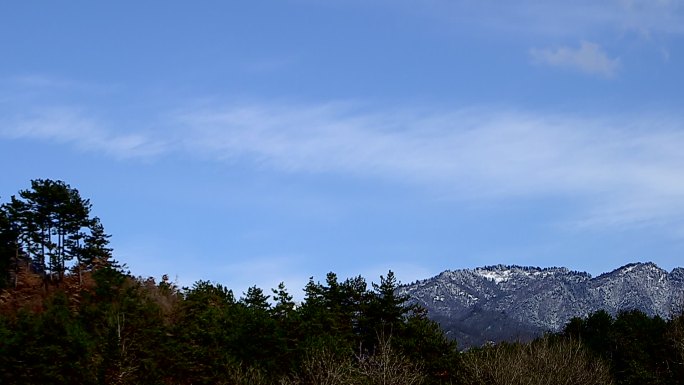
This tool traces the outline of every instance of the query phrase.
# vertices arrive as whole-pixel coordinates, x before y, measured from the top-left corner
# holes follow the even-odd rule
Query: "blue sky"
[[[528,1],[408,0],[253,1],[245,2],[116,1],[106,4],[88,1],[51,2],[11,1],[0,3],[0,161],[4,164],[0,186],[3,202],[35,178],[63,179],[89,198],[111,237],[116,257],[138,275],[159,277],[166,272],[185,286],[200,278],[221,282],[240,293],[253,283],[267,289],[282,281],[296,293],[311,275],[320,280],[331,269],[343,277],[361,274],[372,281],[392,268],[405,283],[447,270],[500,263],[540,266],[564,266],[597,274],[634,261],[653,261],[668,270],[681,265],[684,237],[684,2],[675,0]]]

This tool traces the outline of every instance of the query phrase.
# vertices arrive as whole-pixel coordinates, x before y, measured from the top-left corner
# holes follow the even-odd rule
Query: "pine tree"
[[[89,200],[82,198],[78,191],[62,181],[55,181],[48,179],[31,180],[31,188],[19,191],[19,198],[13,195],[10,202],[2,206],[9,223],[7,227],[16,230],[15,255],[26,254],[33,262],[37,270],[46,273],[46,283],[56,277],[58,282],[62,281],[69,262],[76,259],[80,274],[81,264],[91,265],[93,260],[108,261],[111,251],[107,246],[109,238],[98,218],[90,218],[91,205]]]
[[[269,296],[264,295],[263,290],[257,286],[253,286],[248,288],[248,290],[244,298],[241,299],[241,303],[242,303],[249,308],[253,309],[262,310],[267,310],[270,308],[270,304],[268,302]]]
[[[77,261],[76,267],[79,275],[79,283],[82,283],[82,274],[83,270],[91,270],[96,267],[106,265],[110,262],[112,249],[108,247],[110,235],[106,234],[103,226],[98,217],[94,217],[88,223],[88,232],[80,231],[70,239],[70,242],[75,242],[74,248]]]
[[[275,304],[272,309],[272,312],[275,317],[281,319],[289,317],[295,309],[295,304],[292,295],[289,294],[285,286],[284,282],[280,282],[277,289],[272,289],[273,295],[273,300]]]
[[[393,328],[402,323],[404,316],[408,314],[416,307],[408,304],[409,299],[409,295],[398,295],[397,290],[399,284],[393,272],[390,270],[386,277],[380,276],[380,285],[373,283],[375,294],[374,302],[376,321],[385,327]]]
[[[0,289],[8,286],[10,282],[10,278],[13,268],[15,252],[16,234],[13,230],[9,219],[4,207],[0,207]]]

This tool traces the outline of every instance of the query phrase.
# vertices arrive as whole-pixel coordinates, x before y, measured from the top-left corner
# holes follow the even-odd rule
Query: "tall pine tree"
[[[33,261],[35,269],[45,273],[46,283],[54,279],[60,282],[73,259],[79,271],[84,267],[92,267],[94,260],[107,261],[111,251],[107,246],[109,238],[97,217],[90,218],[91,205],[89,200],[82,198],[78,191],[62,181],[55,181],[48,179],[31,180],[31,189],[19,191],[19,197],[13,196],[10,202],[2,206],[3,215],[7,220],[2,230],[3,236],[11,232],[13,240],[7,243],[14,246],[15,260],[24,255]]]

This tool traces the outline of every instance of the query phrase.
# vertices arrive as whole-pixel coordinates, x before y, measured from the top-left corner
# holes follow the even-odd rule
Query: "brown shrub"
[[[504,343],[471,351],[464,355],[464,363],[467,383],[472,384],[505,385],[536,385],[600,385],[612,383],[609,367],[599,359],[590,355],[578,341],[552,339],[546,337],[528,344],[514,343]]]
[[[419,365],[413,363],[400,353],[391,348],[390,339],[381,339],[374,354],[358,354],[352,358],[340,356],[325,348],[320,348],[309,353],[304,360],[300,374],[292,378],[280,380],[282,385],[419,385],[424,382],[425,377]]]

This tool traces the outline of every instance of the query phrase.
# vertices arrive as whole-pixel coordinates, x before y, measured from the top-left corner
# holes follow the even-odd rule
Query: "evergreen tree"
[[[659,317],[650,317],[638,310],[621,312],[614,318],[602,310],[589,315],[586,319],[574,318],[566,326],[563,335],[579,340],[595,354],[604,359],[610,364],[613,375],[617,384],[681,384],[684,380],[680,374],[674,347],[668,337],[668,330],[671,326],[664,320]],[[670,325],[676,321],[671,319]]]
[[[401,295],[396,292],[399,284],[393,272],[390,270],[386,277],[380,276],[380,284],[373,283],[374,291],[368,305],[366,320],[371,328],[378,334],[388,336],[401,332],[405,319],[416,307],[410,304],[408,295]]]
[[[111,250],[107,248],[108,239],[98,218],[90,218],[91,205],[89,200],[81,197],[79,192],[64,182],[47,179],[31,180],[31,189],[19,191],[19,198],[13,196],[10,203],[3,205],[3,211],[9,222],[9,227],[16,231],[15,254],[26,253],[33,261],[38,270],[45,271],[50,279],[54,276],[61,281],[70,261],[76,259],[80,270],[80,264],[91,262],[94,258],[107,259]]]
[[[177,308],[172,333],[177,344],[176,353],[176,362],[172,363],[172,371],[189,384],[215,384],[217,373],[226,373],[237,364],[235,352],[235,336],[238,332],[240,318],[238,313],[242,311],[236,302],[232,291],[219,284],[214,284],[208,281],[198,281],[190,288],[185,290],[184,299]]]
[[[0,230],[2,241],[2,248],[5,252],[4,257],[11,272],[15,274],[15,279],[18,270],[21,265],[27,269],[32,267],[34,271],[40,273],[44,272],[42,265],[36,264],[31,265],[30,257],[26,253],[31,247],[33,238],[36,231],[33,223],[27,219],[28,213],[25,203],[12,197],[10,203],[3,204],[0,209],[3,219],[0,225]]]
[[[241,298],[241,303],[242,303],[249,308],[256,309],[264,311],[269,310],[270,306],[268,302],[269,296],[264,295],[263,290],[257,286],[249,287],[247,292],[243,298]]]
[[[319,282],[315,282],[311,276],[304,289],[304,301],[299,311],[302,318],[302,331],[307,335],[322,335],[328,324],[326,305],[324,294],[325,290],[323,286]]]
[[[362,328],[363,319],[367,310],[367,303],[371,297],[368,291],[367,284],[363,277],[357,276],[358,277],[349,278],[344,281],[341,286],[342,296],[341,296],[343,315],[349,324],[350,329],[353,334],[357,336],[356,340],[361,341],[361,336],[364,332]]]
[[[272,297],[275,304],[272,309],[272,312],[275,317],[279,319],[285,319],[291,317],[295,309],[295,303],[293,300],[293,296],[289,294],[285,286],[284,282],[280,282],[277,289],[272,289],[273,297]]]
[[[565,328],[563,333],[567,336],[580,340],[593,351],[608,359],[612,358],[612,352],[614,344],[614,320],[612,316],[604,310],[599,310],[589,315],[586,319],[578,318],[571,319]]]
[[[11,274],[13,271],[13,266],[15,262],[15,254],[17,233],[13,230],[8,216],[4,207],[0,207],[0,289],[9,286]]]

